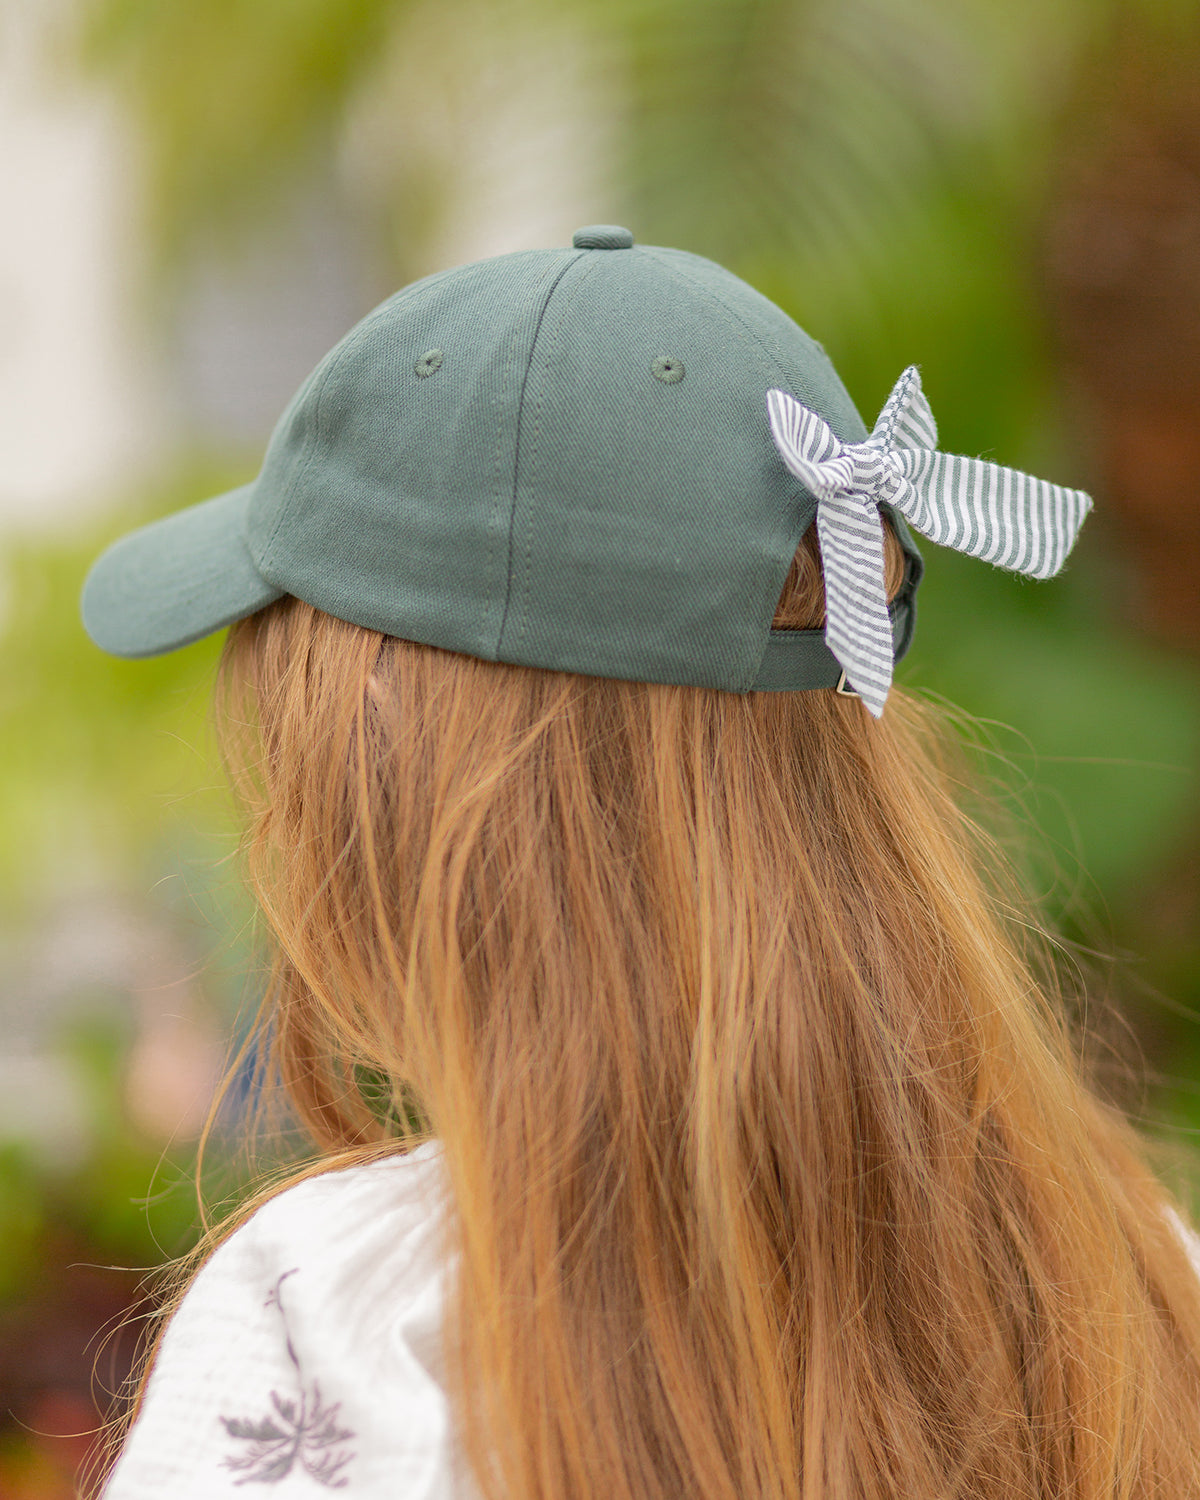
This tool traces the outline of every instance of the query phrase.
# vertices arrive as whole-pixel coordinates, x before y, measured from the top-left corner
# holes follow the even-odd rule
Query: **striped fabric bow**
[[[885,592],[881,503],[892,505],[918,531],[935,542],[1034,577],[1046,579],[1059,571],[1092,504],[1090,496],[984,460],[938,453],[936,426],[915,365],[908,367],[896,383],[869,438],[859,443],[841,443],[822,418],[779,388],[766,393],[772,438],[789,469],[800,478],[818,502],[816,516],[826,589],[826,643],[843,668],[845,677],[876,719],[881,715],[893,677],[893,639]]]

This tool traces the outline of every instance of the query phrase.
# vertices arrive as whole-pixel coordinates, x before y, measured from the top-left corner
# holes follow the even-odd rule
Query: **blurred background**
[[[0,1173],[0,1500],[66,1498],[133,1353],[145,1274],[196,1237],[195,1145],[229,1041],[256,1000],[261,971],[233,857],[237,836],[206,716],[218,637],[157,661],[119,663],[91,647],[78,621],[77,596],[90,559],[128,527],[252,478],[284,403],[325,350],[396,286],[444,266],[519,248],[567,244],[578,225],[605,221],[724,262],[785,308],[829,350],[869,425],[904,365],[919,363],[946,451],[979,454],[1094,493],[1097,505],[1065,574],[1035,585],[929,545],[917,640],[900,680],[977,717],[977,758],[1023,848],[1020,857],[1087,988],[1114,1093],[1152,1131],[1190,1142],[1200,1121],[1200,23],[1192,0],[180,0],[0,0]],[[218,1199],[246,1180],[233,1122],[214,1142],[205,1171]],[[1144,1067],[1145,1087],[1129,1093],[1127,1066]]]

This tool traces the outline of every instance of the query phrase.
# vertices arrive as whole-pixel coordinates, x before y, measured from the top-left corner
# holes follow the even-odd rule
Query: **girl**
[[[1028,924],[990,876],[985,844],[957,808],[930,712],[891,686],[892,666],[911,643],[921,564],[911,531],[1040,578],[1059,570],[1090,504],[1086,496],[984,462],[942,454],[915,368],[904,373],[870,434],[822,350],[776,307],[713,263],[592,225],[566,250],[522,252],[429,276],[383,303],[325,358],[282,417],[255,482],[124,537],[91,570],[82,612],[96,642],[127,657],[170,650],[233,622],[220,669],[226,754],[249,815],[249,872],[276,949],[256,1040],[319,1154],[319,1168],[259,1203],[207,1258],[162,1335],[107,1500],[213,1500],[258,1484],[290,1498],[336,1489],[374,1500],[1194,1500],[1200,1484],[1200,1254],[1131,1123],[1097,1096]]]

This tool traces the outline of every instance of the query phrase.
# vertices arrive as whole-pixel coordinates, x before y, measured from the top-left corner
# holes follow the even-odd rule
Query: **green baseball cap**
[[[770,626],[796,547],[816,515],[817,499],[782,460],[768,426],[767,391],[781,387],[820,416],[843,443],[863,441],[868,430],[823,349],[778,307],[718,264],[681,250],[637,245],[625,228],[592,225],[575,233],[572,248],[521,251],[438,272],[402,289],[370,313],[327,354],[290,402],[271,437],[260,473],[251,483],[145,526],[116,541],[92,566],[81,596],[84,626],[97,645],[121,657],[147,657],[183,647],[289,594],[347,622],[484,659],[605,677],[713,687],[731,691],[833,688],[845,679],[820,630],[778,631]],[[890,611],[896,660],[911,643],[922,560],[902,515],[883,505],[906,554],[906,577]]]

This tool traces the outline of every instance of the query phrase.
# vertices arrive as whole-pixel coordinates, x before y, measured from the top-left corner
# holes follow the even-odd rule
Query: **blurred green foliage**
[[[196,1197],[191,1175],[192,1157],[186,1147],[166,1161],[160,1143],[149,1140],[129,1123],[122,1096],[123,1066],[129,1032],[109,1015],[99,1016],[85,1012],[65,1028],[57,1049],[70,1061],[73,1083],[85,1102],[88,1148],[78,1159],[48,1163],[35,1142],[7,1142],[0,1145],[0,1309],[12,1304],[31,1280],[48,1272],[46,1244],[51,1237],[68,1239],[104,1260],[148,1270],[191,1247],[197,1232]]]
[[[194,236],[212,231],[235,216],[262,214],[266,197],[276,196],[313,165],[346,97],[375,63],[382,41],[400,6],[396,0],[211,0],[189,5],[165,0],[110,0],[81,8],[80,55],[136,93],[150,124],[141,141],[148,184],[151,226],[156,243],[178,254]]]
[[[176,826],[232,829],[231,811],[209,726],[211,683],[221,640],[216,636],[169,656],[134,662],[114,658],[96,649],[83,631],[77,603],[86,569],[106,543],[136,525],[234,484],[229,469],[214,464],[188,463],[167,487],[120,512],[77,528],[70,537],[6,539],[4,558],[6,621],[0,629],[6,664],[0,679],[0,910],[14,917],[69,880],[73,871],[126,889],[143,873],[148,849]]]
[[[1048,590],[937,550],[922,586],[914,659],[900,678],[914,688],[931,690],[994,724],[995,751],[1008,763],[996,769],[1005,792],[1025,806],[1033,841],[1046,844],[1058,866],[1058,887],[1046,894],[1058,920],[1105,897],[1118,905],[1171,852],[1200,794],[1200,672],[1195,664],[1120,631],[1103,605],[1094,571],[1080,558],[1073,575]]]
[[[11,1302],[23,1288],[38,1264],[38,1248],[46,1217],[45,1177],[26,1146],[12,1141],[0,1145],[0,1303]]]

